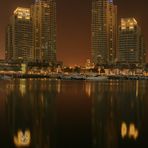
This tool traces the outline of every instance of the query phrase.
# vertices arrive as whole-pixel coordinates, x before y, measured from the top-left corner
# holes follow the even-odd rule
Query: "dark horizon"
[[[64,64],[68,65],[72,65],[76,64],[83,65],[88,57],[89,59],[90,57],[91,45],[91,0],[79,0],[75,1],[71,0],[58,0],[57,3],[57,59],[64,62]],[[118,7],[118,24],[119,22],[121,17],[135,17],[142,30],[143,34],[145,38],[146,46],[146,50],[148,46],[148,31],[147,27],[148,21],[146,18],[148,17],[147,10],[147,5],[145,5],[147,1],[145,0],[137,1],[139,0],[123,0],[125,1],[114,0],[114,2]],[[4,1],[4,0],[0,2],[0,19],[1,17],[0,24],[0,58],[4,57],[5,31],[5,29],[9,21],[10,16],[12,15],[13,11],[17,6],[28,7],[31,5],[33,0],[27,0],[29,1],[24,0],[20,1],[21,0],[10,0]]]

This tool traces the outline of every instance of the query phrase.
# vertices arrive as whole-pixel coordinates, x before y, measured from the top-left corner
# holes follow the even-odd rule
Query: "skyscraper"
[[[105,64],[114,63],[116,58],[116,50],[117,44],[116,46],[117,36],[117,5],[116,7],[113,3],[113,0],[92,0],[92,14],[91,33],[91,44],[92,58],[94,63],[97,64]]]
[[[10,18],[10,22],[7,28],[6,33],[6,56],[7,60],[19,60],[28,61],[32,61],[34,57],[33,56],[33,48],[32,33],[33,35],[32,28],[32,23],[30,15],[30,10],[31,9],[27,8],[18,7],[13,13],[12,17]]]
[[[9,24],[6,29],[5,45],[5,59],[9,61],[10,60],[12,60],[13,56],[13,50],[12,37],[12,25]]]
[[[31,13],[33,21],[33,28],[34,34],[33,32],[34,48],[34,52],[35,60],[42,61],[40,62],[47,61],[45,62],[55,63],[56,61],[56,4],[55,0],[37,0],[34,5],[31,6]]]
[[[141,32],[141,28],[139,27],[138,22],[134,19],[136,18],[122,18],[121,21],[121,23],[119,27],[119,61],[122,63],[145,63],[146,53],[144,44],[144,40]]]

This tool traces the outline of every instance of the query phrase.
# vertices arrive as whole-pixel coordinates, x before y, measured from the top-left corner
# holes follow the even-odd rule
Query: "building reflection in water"
[[[90,97],[92,92],[91,93],[92,89],[92,83],[91,83],[88,81],[86,81],[85,84],[85,93],[86,93],[88,97]]]
[[[22,96],[24,96],[26,93],[26,80],[24,79],[20,79],[19,89]]]
[[[0,131],[1,140],[0,141],[0,145],[6,144],[6,147],[12,148],[17,147],[40,148],[58,148],[65,147],[69,148],[73,147],[96,148],[123,148],[132,147],[147,148],[148,144],[148,120],[147,116],[148,112],[148,82],[146,81],[72,81],[53,81],[41,79],[24,80],[18,79],[19,80],[7,81],[1,84],[1,101],[5,102],[5,106],[1,113],[4,116],[1,122],[6,123],[5,118],[7,114],[7,129]],[[6,126],[1,125],[1,129],[6,128]],[[58,113],[58,123],[57,125],[57,115]],[[8,145],[7,142],[9,138]],[[1,136],[5,134],[5,136]]]
[[[29,147],[31,143],[31,135],[30,130],[27,130],[24,132],[20,130],[19,129],[17,135],[15,135],[13,141],[14,139],[14,145],[17,147]]]
[[[142,112],[143,104],[143,94],[145,93],[143,89],[138,87],[141,86],[138,81],[111,81],[109,82],[109,86],[107,82],[103,82],[93,83],[92,85],[93,90],[91,90],[92,102],[92,109],[93,141],[93,147],[96,148],[100,147],[103,148],[119,148],[132,147],[140,145],[143,140],[141,139],[142,135],[141,131],[142,127],[142,120],[143,110]]]
[[[57,85],[53,84],[56,82],[48,81],[48,82],[43,80],[41,84],[39,79],[38,81],[32,80],[16,80],[19,82],[16,82],[13,88],[14,89],[9,90],[9,94],[7,94],[7,100],[6,104],[8,125],[9,131],[9,136],[10,142],[9,147],[20,147],[41,148],[55,148],[56,146],[56,94],[59,89],[57,91]]]
[[[135,128],[135,124],[134,123],[130,123],[129,128],[128,126],[124,121],[121,126],[121,135],[123,139],[126,138],[131,138],[132,140],[132,138],[136,140],[137,140],[139,133],[139,131]]]

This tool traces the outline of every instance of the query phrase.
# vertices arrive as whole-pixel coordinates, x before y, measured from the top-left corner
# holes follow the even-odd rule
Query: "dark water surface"
[[[36,79],[29,80],[22,79],[9,81],[0,80],[0,148],[28,147],[33,148],[124,148],[128,147],[132,148],[136,147],[143,148],[148,148],[148,81],[80,81],[71,81],[49,80],[34,80]]]

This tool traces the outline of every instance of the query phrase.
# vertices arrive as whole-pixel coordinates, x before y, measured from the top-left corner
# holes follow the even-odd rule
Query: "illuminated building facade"
[[[92,14],[91,33],[91,44],[92,58],[94,63],[97,64],[105,64],[114,63],[116,58],[116,50],[117,44],[116,46],[117,40],[117,5],[116,7],[113,3],[113,0],[93,0],[92,3]]]
[[[119,57],[119,61],[122,63],[145,63],[145,59],[146,55],[145,49],[144,42],[140,27],[139,26],[137,21],[133,18],[122,18],[121,21],[121,23],[119,27],[119,54],[118,52]]]
[[[32,23],[30,15],[30,10],[31,9],[27,8],[18,7],[13,13],[13,15],[10,20],[10,22],[7,28],[6,35],[6,56],[7,60],[19,60],[28,61],[32,61],[34,57],[33,56],[33,39],[32,34],[33,36],[32,27]]]
[[[31,9],[31,13],[33,20],[33,28],[34,48],[34,52],[35,60],[43,62],[44,61],[52,63],[56,63],[56,4],[55,0],[37,0],[34,5],[32,5]]]
[[[6,29],[6,34],[5,45],[6,51],[5,52],[5,56],[6,60],[11,60],[13,56],[13,51],[12,38],[12,26],[10,25],[8,25]]]

